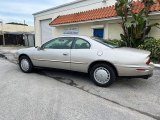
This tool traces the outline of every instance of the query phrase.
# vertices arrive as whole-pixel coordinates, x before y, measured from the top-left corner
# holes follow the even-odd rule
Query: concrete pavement
[[[119,78],[111,87],[107,88],[101,88],[94,85],[89,79],[87,75],[79,73],[66,71],[51,69],[39,69],[34,73],[36,73],[47,76],[63,83],[73,86],[86,92],[92,94],[101,98],[105,100],[110,101],[118,105],[134,110],[152,117],[160,120],[160,80],[159,69],[155,69],[154,74],[154,76],[147,80],[143,79],[133,79]]]
[[[22,73],[16,65],[5,60],[0,58],[0,69],[1,67],[0,74],[0,120],[151,120],[155,118],[123,106],[114,103],[92,94],[88,93],[84,91],[58,81],[52,78],[47,77],[36,73],[26,74]],[[98,88],[104,90],[106,89]]]
[[[89,80],[87,75],[79,73],[66,71],[51,69],[37,69],[34,74],[35,76],[37,75],[38,76],[45,77],[45,79],[51,79],[55,81],[61,82],[61,83],[79,90],[84,92],[89,95],[94,96],[102,100],[109,102],[113,104],[131,111],[135,111],[136,113],[141,114],[150,118],[156,119],[160,120],[160,76],[159,72],[160,73],[159,69],[155,69],[153,77],[147,80],[139,79],[124,79],[122,78],[117,80],[111,87],[107,88],[100,88],[96,86]],[[5,56],[6,55],[10,62],[14,62],[13,54],[12,54],[5,52]],[[17,66],[16,70],[21,74]],[[113,117],[112,117],[108,119],[113,119]]]

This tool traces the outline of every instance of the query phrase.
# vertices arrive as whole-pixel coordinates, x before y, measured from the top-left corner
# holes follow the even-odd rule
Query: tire
[[[19,66],[21,70],[25,73],[31,73],[33,69],[33,65],[29,57],[25,56],[21,56],[23,57],[20,57],[19,62]]]
[[[103,87],[107,87],[111,85],[116,79],[116,75],[114,70],[110,65],[104,64],[97,64],[93,66],[90,71],[90,77],[93,82],[98,86]]]

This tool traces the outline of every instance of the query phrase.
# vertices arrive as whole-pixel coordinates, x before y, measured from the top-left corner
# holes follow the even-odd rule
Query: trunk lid
[[[143,55],[148,56],[152,53],[150,51],[142,50],[133,48],[123,47],[121,48],[116,48],[116,51],[118,51],[125,54],[132,55],[134,54],[139,55]]]

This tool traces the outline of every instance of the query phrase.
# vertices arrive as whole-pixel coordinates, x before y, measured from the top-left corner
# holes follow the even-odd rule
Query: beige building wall
[[[75,25],[61,26],[57,27],[53,27],[53,31],[54,37],[63,36],[64,34],[64,29],[69,28],[78,28],[78,32],[79,34],[77,35],[91,36],[92,36],[92,27],[91,29],[92,24],[90,22],[89,24],[87,23],[85,24]]]
[[[67,28],[74,28],[74,27],[78,28],[79,34],[77,35],[91,36],[92,36],[92,27],[91,29],[92,24],[90,23],[88,24],[75,25],[63,26],[56,27],[53,29],[53,33],[55,37],[61,36],[64,35],[64,29]]]
[[[108,35],[108,39],[121,39],[120,34],[124,32],[123,31],[119,20],[114,20],[116,21],[111,21],[114,23],[109,23],[108,28],[109,30]],[[149,33],[149,37],[152,37],[160,39],[160,28],[154,27],[151,29],[150,35]],[[157,23],[159,23],[160,25],[160,16],[153,16],[152,15],[150,24]]]
[[[104,29],[104,38],[107,39],[108,37],[108,28],[107,24],[108,26],[107,22],[94,22],[96,23],[92,22],[94,23],[86,23],[74,25],[69,25],[63,26],[53,27],[53,31],[54,37],[62,36],[65,35],[64,32],[65,29],[68,28],[78,28],[78,35],[87,36],[93,36],[93,32],[94,28],[99,28],[98,26],[104,26],[100,28],[105,28]]]
[[[114,20],[112,21],[104,22],[100,22],[86,23],[75,25],[69,25],[65,26],[53,27],[53,33],[55,36],[56,37],[64,35],[64,30],[65,28],[69,28],[78,27],[79,31],[79,34],[77,35],[93,36],[93,27],[98,25],[103,26],[104,26],[104,39],[119,39],[117,40],[121,39],[120,34],[124,32],[123,31],[120,23],[122,22],[119,20]],[[152,27],[151,33],[148,35],[151,37],[160,38],[160,29],[155,27],[153,29]],[[151,20],[151,24],[156,22],[160,24],[160,19],[153,19],[155,20]]]
[[[112,5],[114,4],[116,0],[107,0],[107,2],[106,3],[102,3],[102,0],[84,0],[73,4],[67,5],[62,6],[55,9],[49,9],[43,12],[42,12],[35,14],[34,13],[35,29],[35,42],[36,46],[40,46],[41,44],[41,27],[40,22],[43,20],[52,19],[52,20],[56,18],[57,16],[62,15],[70,14],[79,12],[98,8]],[[120,33],[123,33],[120,23],[120,20],[109,20],[111,21],[100,22],[86,23],[75,25],[62,26],[56,27],[52,27],[52,29],[53,37],[57,37],[63,35],[64,29],[64,28],[71,27],[78,27],[79,31],[79,35],[82,35],[93,36],[93,28],[91,27],[98,25],[103,25],[104,27],[104,38],[107,39],[120,39]],[[148,36],[154,36],[152,37],[160,38],[160,29],[156,28],[154,28],[153,30],[152,28],[151,34]],[[160,23],[160,18],[155,17],[152,21]]]
[[[64,29],[67,28],[74,28],[74,27],[78,28],[79,32],[78,36],[79,35],[89,36],[93,36],[93,27],[100,25],[100,26],[104,26],[104,39],[119,39],[117,40],[121,39],[120,34],[124,32],[123,31],[121,27],[120,20],[113,20],[113,21],[97,22],[89,23],[85,23],[74,25],[67,25],[63,26],[53,27],[53,33],[54,37],[56,37],[64,35]],[[153,28],[151,31],[151,32],[149,36],[151,37],[160,38],[160,29],[156,28]],[[160,23],[160,20],[152,20],[151,24],[156,22]],[[39,39],[41,39],[40,36]]]
[[[41,30],[40,21],[43,20],[49,19],[51,18],[52,20],[59,16],[59,15],[63,15],[75,13],[88,10],[99,8],[112,5],[114,4],[116,0],[106,0],[106,3],[102,3],[102,0],[81,0],[81,1],[76,3],[60,7],[60,8],[46,10],[45,12],[41,12],[36,14],[34,14],[35,28],[35,40],[36,38],[35,43],[38,46],[42,45],[41,44]],[[51,28],[53,29],[53,37],[56,37],[55,32],[58,34],[60,34],[55,31],[55,28]],[[84,26],[83,26],[83,27],[87,28]],[[83,30],[82,33],[83,35]]]
[[[120,37],[120,34],[124,32],[123,31],[121,27],[121,24],[119,23],[109,23],[108,29],[109,29],[108,35],[108,39],[118,39],[119,41]]]
[[[9,32],[34,32],[34,27],[30,26],[19,25],[9,24],[0,24],[0,31]]]
[[[160,28],[154,27],[151,29],[151,32],[149,36],[152,37],[160,39]],[[160,19],[156,19],[151,21],[152,25],[154,23],[159,23],[160,25]]]

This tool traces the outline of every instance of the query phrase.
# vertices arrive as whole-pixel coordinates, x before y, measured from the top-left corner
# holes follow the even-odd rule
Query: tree
[[[28,26],[28,25],[24,23],[25,24],[21,23],[11,22],[9,23],[5,23],[7,24],[20,25]]]
[[[115,9],[117,13],[118,16],[121,16],[122,20],[122,24],[123,34],[120,35],[122,39],[127,47],[137,47],[142,44],[150,32],[153,26],[154,27],[155,27],[159,25],[158,23],[150,24],[149,17],[150,9],[153,4],[155,4],[155,1],[153,0],[142,0],[142,4],[143,3],[145,7],[141,10],[140,9],[139,13],[134,13],[134,4],[133,0],[117,0],[116,4],[115,5]]]

